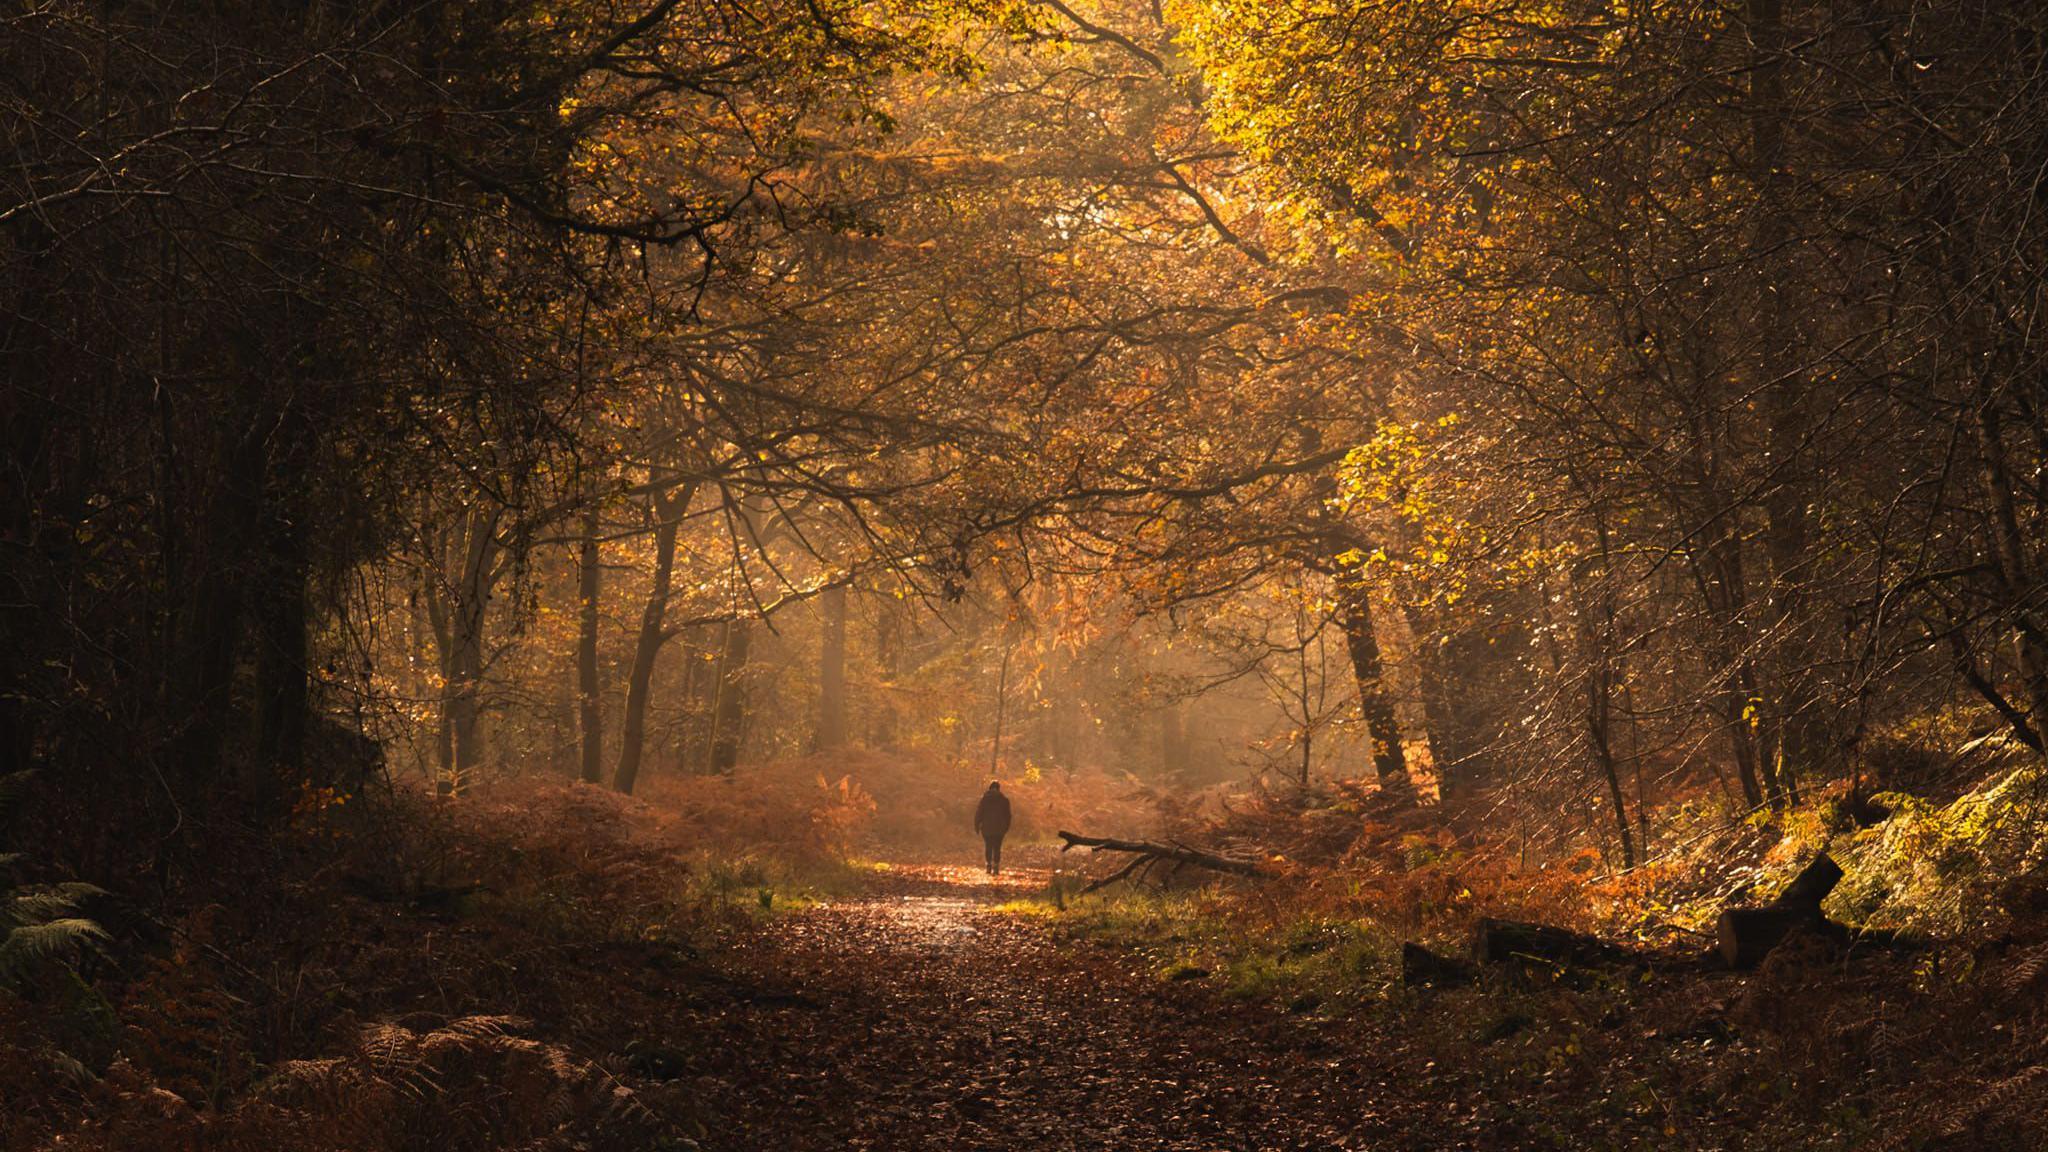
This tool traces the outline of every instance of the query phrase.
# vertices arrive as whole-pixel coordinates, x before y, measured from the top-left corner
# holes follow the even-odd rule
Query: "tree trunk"
[[[262,516],[262,494],[267,466],[266,441],[258,427],[251,427],[222,446],[222,477],[206,513],[192,559],[192,600],[181,621],[179,655],[174,668],[174,722],[179,725],[172,761],[188,781],[207,782],[220,773],[233,704],[234,673],[247,619],[250,575],[246,566]]]
[[[1730,908],[1723,911],[1716,926],[1720,954],[1731,967],[1749,968],[1758,962],[1794,931],[1807,930],[1835,940],[1847,939],[1847,929],[1825,919],[1820,905],[1843,877],[1843,869],[1824,852],[1811,861],[1771,904],[1759,907]]]
[[[1709,610],[1718,629],[1725,686],[1721,694],[1723,718],[1729,733],[1745,803],[1753,809],[1767,802],[1774,808],[1781,806],[1775,779],[1759,761],[1757,735],[1756,679],[1752,661],[1745,651],[1746,640],[1742,618],[1746,601],[1741,542],[1732,519],[1733,512],[1723,512],[1707,551],[1705,576]]]
[[[579,629],[577,650],[578,716],[580,743],[580,779],[596,784],[602,780],[602,755],[603,745],[601,688],[599,676],[599,614],[602,574],[599,542],[600,526],[600,509],[595,497],[585,497],[588,501],[583,511],[579,552]]]
[[[1426,741],[1436,776],[1439,799],[1447,798],[1456,791],[1457,777],[1474,773],[1476,765],[1466,763],[1472,751],[1465,743],[1466,726],[1444,668],[1443,633],[1428,611],[1408,596],[1396,596],[1418,677]],[[1413,553],[1424,551],[1421,532],[1404,518],[1394,528],[1399,544]]]
[[[1995,574],[2001,599],[2014,624],[2020,678],[2030,708],[2029,725],[2039,739],[2048,740],[2048,633],[2028,602],[2039,593],[2033,574],[2033,560],[2023,535],[2015,499],[2016,483],[2006,459],[2002,424],[1995,394],[1980,398],[1976,432],[1984,487],[1992,512],[1991,537]]]
[[[1751,239],[1752,272],[1757,286],[1759,359],[1770,463],[1776,474],[1764,500],[1767,522],[1765,542],[1771,577],[1767,606],[1777,649],[1771,668],[1778,750],[1775,763],[1765,765],[1765,786],[1776,785],[1787,801],[1797,803],[1797,774],[1816,771],[1821,750],[1812,713],[1811,655],[1802,626],[1801,580],[1808,536],[1806,487],[1799,471],[1809,423],[1806,402],[1807,382],[1799,371],[1788,296],[1794,279],[1785,273],[1792,263],[1781,250],[1790,238],[1782,196],[1785,145],[1784,40],[1782,0],[1746,0],[1746,19],[1752,54],[1750,76],[1751,166],[1757,197],[1757,216]]]
[[[270,562],[262,588],[257,677],[259,694],[256,798],[262,801],[279,800],[279,789],[291,787],[303,778],[309,702],[307,581],[308,573],[307,541],[297,510],[296,492],[284,491],[268,534]]]
[[[682,728],[680,753],[683,770],[694,776],[708,772],[710,735],[716,699],[717,667],[715,655],[710,648],[712,633],[705,625],[689,629],[686,640],[687,656],[685,663],[684,693],[687,704],[687,718]]]
[[[1071,656],[1063,654],[1057,657],[1057,669],[1051,682],[1049,706],[1045,710],[1042,722],[1046,727],[1045,743],[1048,761],[1070,774],[1078,767],[1084,750],[1082,727],[1083,715],[1081,701],[1074,684],[1078,673]]]
[[[442,795],[457,795],[469,786],[483,757],[479,694],[481,675],[476,645],[480,634],[463,642],[453,666],[455,675],[450,688],[445,710],[445,723],[451,734],[448,741],[453,757],[448,776],[437,784],[437,792]]]
[[[478,506],[465,517],[462,566],[451,601],[446,607],[445,641],[442,656],[444,675],[441,740],[445,758],[443,778],[437,782],[437,794],[457,795],[473,777],[483,758],[479,701],[484,665],[486,608],[496,578],[495,561],[498,549],[496,530],[503,511],[495,506]]]
[[[1585,572],[1574,572],[1572,587],[1582,660],[1586,671],[1586,711],[1587,737],[1594,761],[1606,784],[1620,841],[1624,868],[1633,868],[1637,862],[1636,849],[1613,748],[1612,731],[1612,703],[1616,676],[1617,618],[1612,572],[1608,570],[1609,540],[1604,520],[1598,530],[1602,578],[1595,607],[1584,593]]]
[[[448,721],[447,688],[452,679],[453,630],[447,603],[437,573],[429,571],[422,578],[422,596],[426,603],[427,615],[432,632],[435,669],[439,676],[440,720],[435,729],[435,779],[437,784],[452,773],[454,764],[453,731]]]
[[[1002,648],[999,665],[999,673],[995,688],[994,711],[994,724],[988,772],[990,779],[1000,776],[1000,761],[1005,723],[1009,673],[1013,652],[1009,626],[1009,622],[1006,618],[998,634],[998,642]]]
[[[1402,608],[1411,635],[1419,680],[1427,743],[1436,775],[1439,798],[1447,798],[1455,792],[1458,778],[1470,774],[1469,753],[1465,746],[1463,725],[1443,667],[1442,649],[1438,637],[1417,608],[1404,601]]]
[[[1187,740],[1184,707],[1178,700],[1166,705],[1161,714],[1161,752],[1163,769],[1169,776],[1186,771],[1188,744]]]
[[[742,744],[746,709],[745,685],[751,634],[751,621],[742,619],[728,622],[725,627],[718,668],[717,698],[714,709],[711,745],[711,768],[714,773],[728,776],[737,764]]]
[[[1402,984],[1409,987],[1456,987],[1471,983],[1475,974],[1470,965],[1461,959],[1441,955],[1416,942],[1404,942],[1401,954]]]
[[[1093,891],[1163,862],[1178,865],[1189,865],[1246,877],[1260,877],[1268,874],[1268,868],[1259,861],[1219,855],[1177,844],[1084,835],[1062,830],[1055,834],[1064,841],[1061,852],[1067,852],[1076,847],[1087,847],[1098,853],[1105,851],[1130,854],[1135,857],[1127,866],[1115,873],[1092,882],[1084,891]]]
[[[895,747],[897,738],[897,680],[901,670],[902,623],[899,608],[893,600],[883,599],[877,614],[876,637],[876,654],[882,677],[881,690],[877,694],[872,713],[872,746],[884,749]]]
[[[843,747],[847,739],[846,660],[847,590],[843,584],[834,584],[821,594],[820,696],[815,745],[820,751]]]
[[[630,674],[622,724],[620,756],[614,774],[614,789],[630,795],[636,783],[644,751],[646,715],[654,668],[666,636],[664,625],[667,603],[670,596],[679,520],[693,493],[687,486],[673,498],[657,493],[652,497],[655,526],[655,567],[652,587],[644,607]]]
[[[1383,791],[1408,792],[1410,788],[1401,733],[1392,697],[1385,686],[1382,661],[1366,588],[1340,572],[1337,578],[1340,622],[1345,633],[1376,774]]]
[[[1611,671],[1603,665],[1589,671],[1588,704],[1588,731],[1596,762],[1606,781],[1621,844],[1624,867],[1633,869],[1637,862],[1636,851],[1623,792],[1612,747],[1610,726],[1612,686]]]
[[[1754,714],[1750,694],[1739,687],[1732,686],[1722,694],[1720,710],[1730,743],[1730,750],[1736,761],[1738,779],[1745,804],[1752,809],[1763,806],[1766,796],[1761,786],[1753,718]]]
[[[1371,610],[1369,591],[1356,573],[1335,559],[1348,551],[1362,549],[1363,541],[1331,515],[1338,489],[1335,469],[1324,469],[1314,474],[1315,519],[1319,526],[1323,551],[1309,558],[1308,566],[1330,576],[1336,592],[1338,621],[1344,631],[1376,776],[1383,791],[1413,797],[1395,703],[1385,683],[1382,653]],[[1321,430],[1311,425],[1303,430],[1303,450],[1313,452],[1322,448]]]

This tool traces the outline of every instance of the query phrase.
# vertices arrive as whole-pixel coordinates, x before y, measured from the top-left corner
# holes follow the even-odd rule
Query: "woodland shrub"
[[[1902,793],[1880,793],[1873,801],[1891,814],[1877,825],[1836,840],[1832,848],[1849,873],[1830,901],[1829,909],[1854,924],[1937,937],[1993,932],[2011,915],[2008,897],[2039,881],[2048,867],[2048,774],[2034,757],[1996,775],[1944,805]]]
[[[601,788],[523,786],[446,802],[408,790],[321,806],[271,838],[269,868],[221,879],[160,917],[158,943],[124,936],[119,974],[101,973],[106,996],[53,967],[31,1001],[0,992],[0,1148],[47,1147],[60,1131],[65,1147],[117,1152],[204,1148],[333,1152],[523,1148],[686,1148],[703,1130],[685,1085],[663,1081],[621,1084],[626,1037],[669,1004],[714,931],[681,883],[686,863],[643,805]]]

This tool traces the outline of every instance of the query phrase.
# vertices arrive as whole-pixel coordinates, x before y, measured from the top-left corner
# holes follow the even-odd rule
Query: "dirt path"
[[[834,1148],[903,1149],[1272,1149],[1365,1147],[1352,1136],[1370,1117],[1370,1100],[1388,1075],[1383,1057],[1362,1055],[1322,1025],[1161,983],[1118,950],[1056,944],[1037,918],[994,911],[993,904],[1043,884],[1044,873],[1019,869],[994,886],[970,868],[921,867],[895,870],[880,894],[795,912],[777,923],[744,961],[772,992],[708,1021],[712,1050],[733,1052],[734,1067],[717,1069],[706,1088],[718,1103],[719,1120],[705,1145],[736,1150]]]

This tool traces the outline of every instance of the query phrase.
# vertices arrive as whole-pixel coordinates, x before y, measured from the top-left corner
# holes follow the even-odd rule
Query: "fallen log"
[[[1847,940],[1850,931],[1844,926],[1826,919],[1820,905],[1843,877],[1843,869],[1824,852],[1807,865],[1774,901],[1765,905],[1724,909],[1716,923],[1719,954],[1731,968],[1752,968],[1791,934],[1802,929],[1836,940]]]
[[[1480,964],[1495,964],[1517,959],[1531,959],[1559,965],[1590,966],[1635,961],[1642,958],[1631,950],[1590,935],[1549,925],[1483,917],[1475,928],[1472,944],[1473,959]]]
[[[1805,908],[1766,906],[1725,909],[1717,924],[1718,949],[1722,958],[1731,968],[1745,969],[1753,967],[1796,931],[1807,931],[1839,942],[1848,940],[1849,929]]]
[[[1412,987],[1423,986],[1452,987],[1470,983],[1473,977],[1472,969],[1466,962],[1455,957],[1441,955],[1418,943],[1406,941],[1401,948],[1402,984]]]
[[[1060,830],[1057,834],[1064,842],[1061,852],[1084,846],[1095,852],[1107,851],[1132,854],[1134,858],[1118,871],[1091,883],[1082,891],[1091,892],[1130,877],[1139,876],[1161,863],[1173,863],[1176,867],[1193,866],[1234,875],[1253,877],[1265,876],[1268,872],[1259,862],[1223,856],[1179,845],[1149,841],[1087,836]]]

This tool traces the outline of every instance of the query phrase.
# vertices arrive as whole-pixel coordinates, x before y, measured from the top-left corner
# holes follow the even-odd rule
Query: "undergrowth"
[[[666,1041],[663,1020],[692,988],[722,986],[704,957],[745,918],[703,897],[690,863],[641,828],[634,806],[587,788],[530,791],[515,803],[355,797],[307,806],[263,858],[188,892],[164,911],[130,909],[107,923],[121,964],[93,982],[105,1038],[96,1042],[77,1020],[91,1005],[0,998],[0,1093],[24,1105],[0,1111],[0,1148],[63,1146],[121,1152],[208,1147],[380,1152],[401,1149],[691,1148],[710,1119],[675,1077],[649,1074],[635,1053]]]
[[[280,834],[247,844],[245,857],[149,907],[131,904],[109,925],[111,965],[82,980],[67,965],[98,930],[66,915],[85,888],[0,888],[0,961],[32,952],[55,962],[31,999],[0,990],[1,1148],[64,1146],[118,1152],[195,1148],[386,1150],[690,1148],[716,1124],[684,1073],[719,1057],[687,1035],[724,998],[756,996],[721,967],[761,922],[821,901],[866,893],[888,878],[876,850],[960,853],[982,783],[977,769],[952,768],[955,787],[933,785],[941,767],[852,753],[750,768],[734,778],[653,779],[638,799],[594,787],[509,777],[455,800],[308,789]],[[1063,821],[1093,821],[1129,791],[1121,780],[1087,775],[1018,781],[1021,840]]]
[[[1108,945],[1130,950],[1142,957],[1158,979],[1169,982],[1204,981],[1232,998],[1275,1001],[1301,1012],[1375,992],[1385,984],[1382,973],[1400,941],[1368,922],[1309,916],[1266,918],[1249,915],[1215,891],[1199,890],[1175,892],[1130,892],[1076,899],[1060,914],[1049,901],[1036,901],[1035,908],[1054,915],[1059,938],[1077,946]]]
[[[1437,1091],[1516,1101],[1514,1108],[1474,1107],[1476,1131],[1525,1147],[2019,1149],[2048,1148],[2048,1037],[2039,994],[2048,990],[2048,873],[2043,771],[2031,761],[1995,760],[1982,778],[1940,802],[1882,793],[1861,807],[1839,786],[1775,817],[1738,815],[1704,797],[1670,813],[1651,862],[1614,871],[1591,846],[1529,863],[1510,846],[1413,814],[1390,814],[1328,796],[1291,801],[1358,820],[1348,845],[1316,854],[1327,816],[1254,806],[1248,819],[1178,832],[1216,845],[1260,843],[1277,848],[1280,876],[1254,886],[1222,881],[1169,890],[1117,890],[1076,900],[1047,893],[1030,909],[1072,946],[1130,949],[1158,981],[1401,1039],[1408,1064],[1438,1081]],[[1481,916],[1536,920],[1639,944],[1670,960],[1653,967],[1510,964],[1415,988],[1403,983],[1399,951],[1406,940],[1458,957]],[[1848,872],[1826,908],[1831,916],[1870,935],[1847,946],[1797,935],[1752,973],[1715,970],[1710,959],[1714,918],[1728,904],[1765,902],[1823,849]]]

